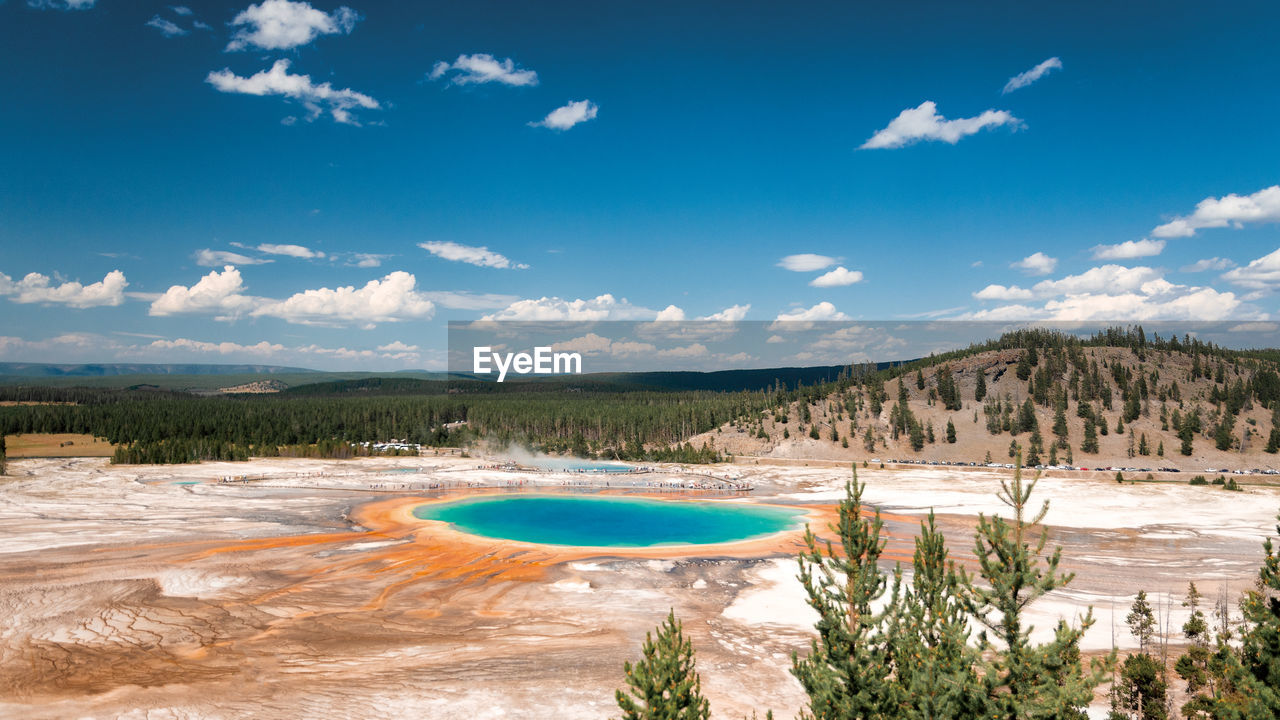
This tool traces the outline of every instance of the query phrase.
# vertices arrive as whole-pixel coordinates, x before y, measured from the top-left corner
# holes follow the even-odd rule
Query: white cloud
[[[1029,291],[1021,288],[992,285],[973,295],[979,299],[996,300],[1016,300],[1045,299],[1044,305],[1015,304],[1001,306],[964,315],[957,319],[1005,321],[1011,320],[1106,321],[1138,321],[1169,320],[1207,321],[1234,318],[1266,318],[1255,309],[1244,304],[1245,299],[1231,292],[1220,292],[1211,288],[1176,284],[1166,280],[1158,270],[1143,266],[1131,268],[1110,264],[1092,268],[1083,273],[1038,283]]]
[[[453,291],[421,291],[421,296],[442,307],[453,309],[472,310],[488,310],[504,308],[519,298],[515,296],[506,294],[486,293],[476,293]]]
[[[552,351],[560,351],[579,352],[585,355],[606,355],[616,357],[627,357],[645,354],[654,354],[657,350],[656,346],[650,343],[631,341],[615,341],[594,333],[587,333],[586,335],[566,341],[552,343]]]
[[[227,355],[248,355],[271,356],[279,354],[286,349],[283,345],[261,341],[253,345],[244,345],[227,341],[217,343],[193,340],[185,338],[178,338],[173,340],[161,339],[153,341],[148,347],[159,350],[180,350],[201,353]]]
[[[1032,288],[1037,296],[1044,297],[1067,294],[1098,293],[1139,290],[1150,283],[1163,281],[1158,270],[1145,266],[1127,267],[1111,264],[1092,268],[1078,275],[1069,275],[1057,280],[1045,280],[1038,283]]]
[[[1227,332],[1260,333],[1266,333],[1275,332],[1280,329],[1280,324],[1272,322],[1248,322],[1231,326]]]
[[[741,305],[735,305],[713,314],[699,318],[701,320],[728,322],[737,322],[743,320],[750,309],[751,304]]]
[[[708,348],[704,345],[700,343],[694,343],[687,346],[668,348],[660,350],[655,353],[658,357],[683,358],[700,357],[708,355]]]
[[[1056,55],[1038,64],[1034,67],[1009,79],[1001,93],[1006,94],[1027,86],[1035,82],[1052,70],[1063,68],[1061,60]]]
[[[567,130],[580,123],[591,120],[597,117],[598,105],[588,100],[572,101],[565,105],[550,112],[542,121],[527,123],[534,127],[543,127],[559,131]]]
[[[129,286],[124,274],[118,270],[113,270],[105,275],[101,281],[87,285],[74,281],[67,281],[54,284],[51,278],[40,273],[29,273],[17,282],[0,272],[0,296],[8,296],[11,301],[24,304],[31,303],[60,304],[78,308],[105,306],[118,306],[124,302],[124,288]]]
[[[331,325],[355,324],[367,329],[381,322],[392,322],[410,319],[428,319],[434,314],[435,304],[417,291],[415,275],[402,271],[395,271],[380,280],[371,280],[360,288],[352,286],[306,290],[283,300],[262,302],[252,312],[253,316],[277,317],[292,323]]]
[[[440,258],[451,261],[461,262],[482,267],[501,268],[527,269],[529,265],[513,263],[506,257],[500,254],[489,250],[484,246],[470,246],[448,241],[430,241],[419,243],[419,247]]]
[[[390,255],[367,253],[353,253],[347,264],[360,268],[366,268],[379,267],[384,259]]]
[[[83,10],[91,8],[95,5],[96,0],[28,0],[26,4],[30,7],[43,10],[46,9],[69,10]]]
[[[137,361],[156,362],[196,358],[216,354],[220,361],[239,360],[257,363],[269,358],[272,362],[310,366],[318,362],[336,369],[351,369],[350,362],[355,361],[366,367],[405,367],[407,363],[419,363],[424,355],[439,356],[438,366],[443,367],[443,352],[424,350],[396,341],[373,350],[369,349],[330,348],[312,344],[292,347],[269,341],[245,344],[226,341],[212,342],[184,338],[168,339],[150,335],[136,335],[153,341],[143,345],[124,344],[112,337],[90,333],[70,333],[39,340],[0,336],[0,358],[33,362],[78,362]],[[335,361],[344,363],[335,367]]]
[[[403,352],[416,352],[420,350],[419,346],[406,344],[401,341],[397,340],[391,343],[377,347],[377,350],[384,352],[402,353]]]
[[[247,49],[282,50],[308,44],[320,35],[341,34],[350,34],[360,17],[355,11],[343,5],[330,14],[312,7],[309,3],[290,0],[264,0],[260,4],[251,6],[237,14],[230,24],[237,28],[226,48],[227,52]]]
[[[189,16],[193,14],[193,11],[189,8],[185,6],[170,6],[170,9],[176,14],[182,16]]]
[[[251,265],[268,263],[273,261],[268,259],[249,257],[235,252],[206,249],[200,249],[195,254],[195,259],[197,264],[204,267],[218,267],[226,265]]]
[[[780,259],[776,266],[795,272],[811,272],[824,269],[836,263],[838,258],[809,253],[788,255]]]
[[[1032,291],[1027,289],[1022,288],[1016,285],[1006,286],[995,284],[991,284],[977,292],[973,293],[973,297],[982,300],[993,300],[1006,301],[1031,299],[1033,295]]]
[[[1154,229],[1151,234],[1161,238],[1193,236],[1199,229],[1231,226],[1238,228],[1247,223],[1280,222],[1280,184],[1243,196],[1231,194],[1218,198],[1209,197],[1199,202],[1191,215],[1177,218]]]
[[[1262,290],[1268,290],[1280,288],[1280,248],[1262,257],[1249,262],[1248,265],[1231,270],[1223,274],[1222,278],[1234,284],[1253,289]]]
[[[452,63],[442,61],[435,63],[428,77],[432,80],[439,80],[451,71],[456,71],[449,83],[457,85],[480,84],[494,82],[511,86],[536,86],[539,78],[534,70],[518,69],[514,61],[508,57],[500,61],[492,55],[485,53],[468,54],[461,55]]]
[[[302,246],[294,244],[259,244],[256,249],[261,252],[268,254],[285,256],[303,259],[321,259],[325,257],[325,253]]]
[[[203,277],[194,286],[173,285],[150,305],[149,314],[153,316],[164,316],[178,314],[212,312],[218,314],[218,319],[230,319],[251,307],[256,301],[243,293],[244,285],[240,273],[233,265],[227,265],[221,273],[215,270]]]
[[[1234,262],[1228,259],[1219,257],[1213,257],[1199,260],[1193,263],[1180,268],[1180,272],[1191,272],[1216,271],[1225,270],[1235,266]]]
[[[1048,256],[1042,252],[1037,252],[1009,265],[1016,269],[1020,269],[1030,275],[1043,275],[1051,273],[1057,265],[1058,259]]]
[[[146,26],[158,29],[164,37],[171,37],[187,35],[189,31],[185,30],[174,23],[158,15],[154,15],[149,21],[145,23]]]
[[[675,322],[684,321],[686,317],[684,310],[673,304],[658,312],[655,321],[660,322]]]
[[[936,104],[931,101],[925,101],[920,106],[904,110],[885,128],[876,133],[862,145],[860,149],[889,149],[903,147],[922,140],[931,141],[941,141],[954,144],[964,137],[974,134],[986,128],[1007,125],[1017,129],[1023,122],[1004,110],[987,110],[975,117],[949,120],[937,113]]]
[[[822,288],[846,286],[861,282],[864,274],[860,271],[851,271],[842,266],[840,266],[812,280],[809,285]]]
[[[1138,241],[1126,241],[1118,244],[1108,245],[1097,245],[1092,248],[1092,259],[1107,260],[1115,260],[1139,258],[1159,255],[1164,249],[1166,244],[1164,240],[1143,239]]]
[[[483,321],[557,321],[564,320],[585,321],[608,320],[652,320],[657,316],[655,311],[630,304],[625,298],[620,300],[607,293],[592,299],[567,300],[557,297],[546,297],[520,300],[497,312],[484,316]]]
[[[848,320],[849,316],[839,311],[829,302],[824,301],[806,309],[802,308],[789,312],[780,313],[775,319],[775,323],[831,321]]]
[[[290,60],[282,59],[276,61],[269,70],[260,71],[249,77],[236,76],[229,68],[207,74],[206,81],[221,92],[265,96],[279,95],[301,102],[310,114],[307,120],[313,120],[327,110],[334,120],[344,124],[359,125],[350,112],[354,108],[377,109],[381,107],[378,101],[368,95],[349,89],[335,90],[329,82],[314,84],[309,75],[289,74]]]

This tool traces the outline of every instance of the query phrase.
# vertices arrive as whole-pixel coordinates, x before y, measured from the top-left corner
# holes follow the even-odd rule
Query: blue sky
[[[5,0],[0,9],[0,304],[0,361],[259,362],[325,368],[440,367],[448,319],[645,319],[662,318],[839,319],[1275,320],[1280,282],[1280,97],[1272,89],[1280,68],[1274,37],[1280,10],[1274,3],[705,3],[307,3],[282,1],[171,4],[108,0]]]

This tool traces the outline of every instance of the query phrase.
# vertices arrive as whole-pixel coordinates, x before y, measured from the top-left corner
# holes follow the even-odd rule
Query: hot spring
[[[756,538],[791,529],[801,524],[804,513],[800,510],[735,503],[655,500],[606,496],[526,496],[489,496],[420,506],[414,509],[415,517],[447,523],[456,530],[484,537],[553,545],[604,547],[646,547],[734,542]]]

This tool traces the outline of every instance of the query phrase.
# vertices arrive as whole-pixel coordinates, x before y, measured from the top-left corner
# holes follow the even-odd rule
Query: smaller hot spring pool
[[[657,500],[603,496],[522,495],[518,496],[490,496],[418,506],[413,512],[417,518],[446,522],[456,530],[484,537],[553,545],[599,547],[646,547],[734,542],[756,538],[796,528],[803,522],[804,511],[739,503]]]
[[[593,473],[631,473],[635,468],[630,465],[612,462],[586,460],[574,458],[540,458],[531,464],[542,469],[560,472]]]

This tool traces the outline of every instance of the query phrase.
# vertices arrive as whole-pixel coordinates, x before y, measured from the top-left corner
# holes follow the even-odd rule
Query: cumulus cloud
[[[17,282],[0,272],[0,296],[8,296],[11,301],[24,304],[33,303],[58,304],[78,308],[121,305],[124,300],[124,288],[129,286],[124,274],[118,270],[112,270],[101,281],[85,285],[76,281],[54,282],[51,278],[40,273],[29,273]]]
[[[529,123],[532,127],[542,127],[562,131],[570,129],[580,123],[597,118],[598,108],[596,104],[588,100],[571,101],[571,102],[550,112],[543,120]]]
[[[252,315],[274,317],[301,324],[336,325],[354,324],[367,329],[381,322],[393,322],[411,319],[428,319],[434,314],[435,304],[417,291],[415,275],[402,271],[395,271],[379,280],[371,280],[362,287],[349,286],[334,288],[319,288],[297,293],[283,300],[262,302],[252,311]]]
[[[455,85],[481,84],[494,82],[511,86],[537,86],[538,78],[536,71],[518,68],[511,58],[499,60],[490,54],[484,53],[469,54],[462,54],[452,63],[442,61],[436,62],[428,76],[432,80],[438,80],[453,72],[449,82]]]
[[[482,320],[493,321],[558,321],[562,320],[585,321],[612,320],[652,320],[658,314],[653,310],[633,305],[624,298],[620,300],[607,293],[591,299],[566,300],[558,297],[544,297],[537,299],[525,299],[517,301],[497,312],[484,316]]]
[[[1006,301],[1031,299],[1033,295],[1032,291],[1027,289],[1021,288],[1016,285],[1006,286],[995,284],[991,284],[977,292],[973,293],[973,297],[982,300],[991,300]]]
[[[470,246],[448,241],[427,241],[417,245],[435,256],[446,260],[460,262],[478,266],[505,269],[527,269],[529,265],[510,262],[508,258],[498,253],[491,251],[486,246]]]
[[[294,244],[271,244],[261,244],[256,247],[258,251],[263,253],[303,259],[321,259],[325,257],[325,253],[302,246]]]
[[[176,14],[182,16],[189,16],[193,14],[193,11],[189,8],[185,6],[170,6],[170,9]]]
[[[213,271],[191,286],[173,285],[150,305],[149,314],[153,316],[163,316],[192,313],[215,313],[218,319],[230,319],[245,311],[255,304],[255,299],[244,294],[244,283],[239,271],[233,265],[226,265],[222,272]]]
[[[942,141],[953,145],[964,137],[977,133],[984,129],[1008,125],[1016,130],[1023,122],[1005,110],[987,110],[975,117],[948,120],[938,113],[934,101],[925,101],[920,106],[904,110],[885,128],[877,132],[862,145],[860,149],[890,149],[903,147],[921,141]]]
[[[849,316],[837,310],[834,305],[829,302],[823,301],[807,309],[803,308],[797,309],[790,312],[782,312],[775,319],[775,323],[832,321],[849,320]]]
[[[1262,257],[1249,262],[1248,265],[1231,270],[1223,274],[1222,278],[1234,284],[1253,289],[1262,290],[1273,290],[1280,287],[1280,248]]]
[[[1156,269],[1143,266],[1131,268],[1110,264],[1092,268],[1080,274],[1039,282],[1030,289],[992,285],[973,295],[979,299],[1008,301],[1040,299],[1044,301],[1040,306],[1025,303],[1000,306],[964,315],[958,319],[980,320],[1135,321],[1171,320],[1206,321],[1260,316],[1256,309],[1244,304],[1244,299],[1231,292],[1220,292],[1212,288],[1171,283]]]
[[[851,271],[842,266],[840,266],[816,278],[809,283],[811,286],[824,288],[846,286],[858,283],[863,280],[863,273],[860,271]]]
[[[259,4],[250,6],[236,15],[230,24],[237,28],[226,48],[227,52],[249,49],[274,50],[284,50],[308,44],[321,35],[350,34],[361,17],[349,7],[341,6],[331,13],[326,13],[313,7],[309,3],[290,0],[264,0]]]
[[[683,321],[687,318],[684,310],[673,304],[658,312],[655,321],[660,322],[676,322]]]
[[[1107,260],[1115,260],[1139,258],[1159,255],[1164,249],[1166,244],[1164,240],[1143,239],[1138,241],[1126,241],[1118,244],[1106,245],[1097,245],[1092,248],[1092,259]]]
[[[276,61],[269,70],[260,71],[249,77],[236,76],[229,68],[209,73],[205,80],[220,92],[264,96],[281,96],[300,102],[309,112],[308,120],[313,120],[326,111],[339,123],[359,126],[351,112],[354,108],[380,109],[380,103],[368,95],[349,89],[335,90],[329,82],[314,84],[309,75],[289,74],[290,60],[284,59]]]
[[[837,259],[829,256],[807,253],[788,255],[780,259],[776,266],[795,272],[811,272],[824,269],[836,263]]]
[[[1235,266],[1234,262],[1228,259],[1219,257],[1202,259],[1180,268],[1180,272],[1190,272],[1219,271],[1228,269]]]
[[[195,254],[195,259],[197,264],[204,267],[218,267],[228,265],[252,265],[273,262],[269,259],[249,257],[235,252],[206,249],[200,249]]]
[[[1111,264],[1092,268],[1078,275],[1069,275],[1057,280],[1044,280],[1032,287],[1036,295],[1042,297],[1067,294],[1096,293],[1139,290],[1149,283],[1161,281],[1161,273],[1153,268],[1144,266],[1128,267]]]
[[[1051,273],[1057,265],[1058,259],[1048,256],[1042,252],[1037,252],[1020,260],[1010,264],[1011,267],[1022,270],[1030,275],[1043,275]]]
[[[171,37],[187,35],[189,31],[180,27],[173,22],[164,18],[159,15],[155,15],[144,25],[158,29],[164,37]]]
[[[743,320],[749,311],[751,304],[741,305],[735,305],[713,314],[699,318],[701,320],[728,322],[737,322]]]
[[[1161,238],[1193,236],[1198,230],[1206,228],[1234,227],[1239,228],[1248,223],[1269,223],[1280,222],[1280,185],[1275,185],[1245,196],[1230,194],[1219,198],[1209,197],[1199,202],[1191,215],[1178,217],[1154,229],[1151,234]]]
[[[1061,60],[1056,55],[1038,64],[1034,67],[1009,79],[1003,89],[1001,94],[1006,94],[1027,86],[1035,82],[1054,69],[1059,69],[1063,67]]]

